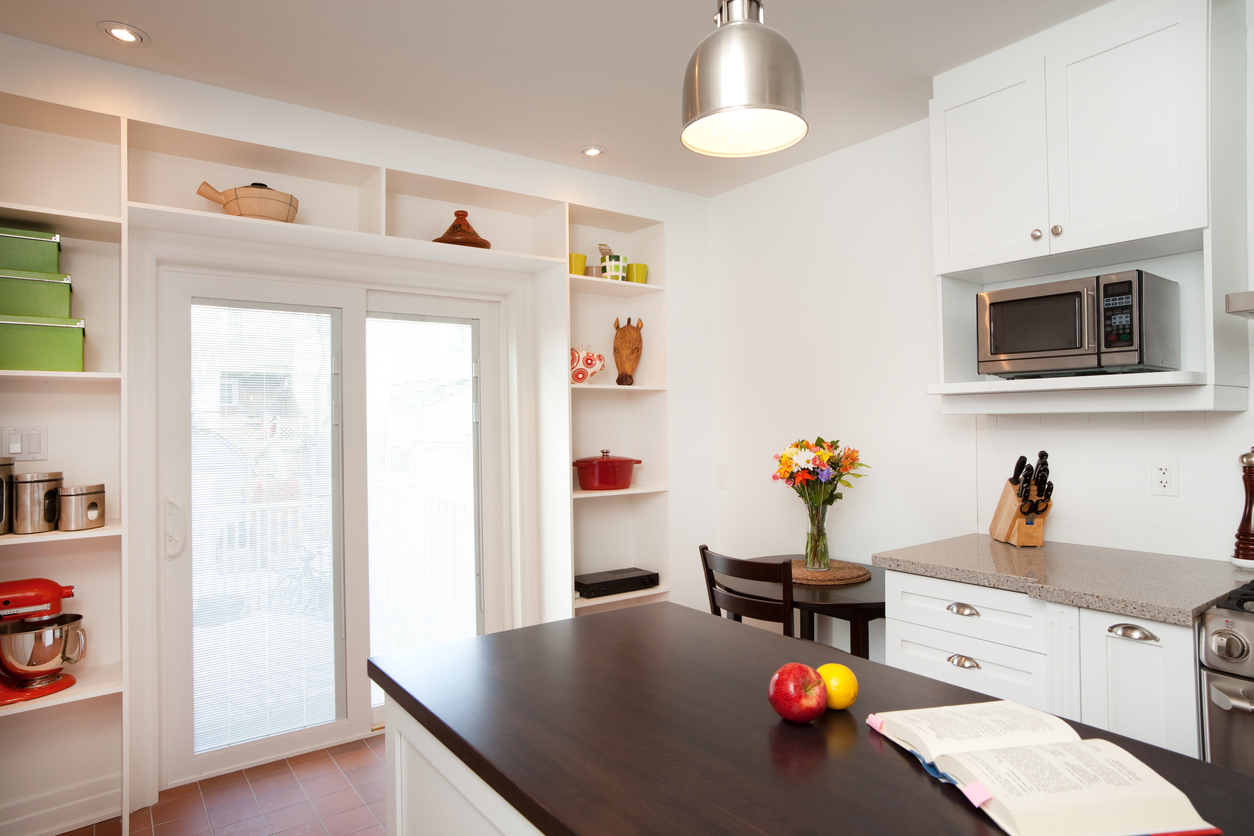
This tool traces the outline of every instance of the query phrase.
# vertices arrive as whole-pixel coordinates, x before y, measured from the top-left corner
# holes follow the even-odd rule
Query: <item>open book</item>
[[[1222,832],[1202,820],[1184,794],[1122,748],[1103,740],[1082,741],[1065,720],[1009,701],[992,702],[871,714],[866,721],[873,729],[915,754],[932,775],[956,785],[1011,836],[1143,836],[1147,834],[1218,834]]]

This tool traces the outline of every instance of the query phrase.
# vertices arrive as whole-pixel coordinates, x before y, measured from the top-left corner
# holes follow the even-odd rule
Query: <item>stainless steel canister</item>
[[[12,479],[14,459],[7,457],[0,457],[0,534],[10,533],[12,526],[13,504],[13,492]]]
[[[60,505],[57,528],[62,531],[75,531],[102,527],[105,522],[105,485],[96,485],[61,488],[59,501]]]
[[[52,531],[56,529],[59,512],[59,493],[63,478],[62,472],[18,474],[13,477],[14,499],[13,534],[25,534]]]

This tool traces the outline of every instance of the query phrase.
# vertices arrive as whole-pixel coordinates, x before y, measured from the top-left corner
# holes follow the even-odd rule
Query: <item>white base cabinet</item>
[[[1080,609],[1081,721],[1194,757],[1199,757],[1199,717],[1195,631],[1190,628]]]
[[[891,666],[1039,709],[1198,758],[1199,754],[1199,716],[1194,629],[1036,600],[1025,594],[891,571],[886,576],[886,662]]]

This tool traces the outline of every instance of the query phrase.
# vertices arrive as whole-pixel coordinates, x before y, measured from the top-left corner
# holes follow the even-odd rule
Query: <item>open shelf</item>
[[[564,262],[559,258],[443,244],[406,238],[242,217],[204,211],[172,208],[131,202],[128,209],[131,225],[141,228],[254,242],[275,245],[392,257],[528,274],[540,273]]]
[[[0,370],[0,382],[6,379],[47,383],[70,382],[95,382],[120,383],[122,375],[118,372],[66,372],[35,370]]]
[[[122,533],[122,525],[120,519],[108,519],[103,527],[77,531],[55,531],[27,534],[8,534],[0,535],[0,548],[22,545],[39,544],[57,541],[63,541],[111,537],[119,537]]]
[[[15,703],[0,707],[0,717],[34,711],[64,704],[122,692],[123,684],[121,662],[107,664],[76,669],[71,665],[64,671],[76,677],[75,684],[62,691],[42,697]]]
[[[1085,390],[1204,385],[1207,381],[1205,372],[1177,371],[1054,377],[1043,378],[978,381],[928,385],[928,394],[952,395]]]
[[[116,244],[121,242],[121,218],[11,203],[0,202],[0,226],[58,233],[64,238],[76,238]]]
[[[663,286],[655,284],[642,283],[569,274],[571,292],[592,293],[606,296],[625,297],[632,297],[661,292],[665,290]]]
[[[575,598],[573,605],[576,610],[591,607],[628,600],[659,595],[668,593],[670,589],[669,585],[661,585],[656,587],[603,596],[587,599],[580,597]]]
[[[572,391],[606,391],[629,392],[662,392],[666,391],[666,387],[658,386],[642,386],[638,385],[624,386],[618,386],[617,384],[585,383],[580,384],[572,383],[570,384]]]
[[[572,493],[572,499],[584,499],[598,497],[620,496],[666,492],[668,488],[664,486],[642,486],[616,490],[587,490],[575,489]]]

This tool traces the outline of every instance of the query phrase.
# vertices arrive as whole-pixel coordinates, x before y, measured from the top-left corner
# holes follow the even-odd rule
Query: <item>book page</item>
[[[994,701],[985,703],[880,713],[878,717],[884,721],[882,732],[912,748],[928,761],[933,761],[941,754],[1066,741],[1078,741],[1079,737],[1066,722],[1052,715],[1009,701]]]
[[[1006,831],[1024,836],[1098,836],[1204,830],[1211,827],[1201,820],[1184,794],[1125,750],[1108,741],[1090,740],[940,755],[938,766],[957,779],[962,787],[978,780],[993,798],[983,807]]]

